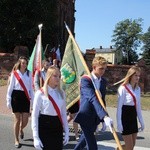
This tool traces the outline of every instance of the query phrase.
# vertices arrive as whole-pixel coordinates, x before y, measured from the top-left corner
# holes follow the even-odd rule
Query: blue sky
[[[143,27],[143,32],[147,31],[148,27],[150,27],[150,0],[76,0],[75,3],[75,7],[76,11],[75,16],[76,19],[75,24],[75,37],[78,44],[81,50],[81,51],[85,52],[86,49],[98,48],[101,46],[104,48],[108,48],[113,44],[111,41],[113,33],[113,29],[114,30],[117,23],[126,19],[135,19],[142,18],[143,20],[142,29]]]

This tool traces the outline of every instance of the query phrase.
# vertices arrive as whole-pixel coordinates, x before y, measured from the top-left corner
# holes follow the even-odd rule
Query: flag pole
[[[81,61],[82,61],[83,64],[88,75],[89,76],[91,77],[91,74],[89,70],[85,61],[86,60],[84,60],[79,47],[72,34],[69,28],[66,23],[67,22],[63,22],[65,23],[65,26],[71,38],[75,45],[79,56]],[[105,111],[107,112],[106,108],[103,101],[100,96],[101,95],[99,91],[97,90],[95,85],[92,79],[92,78],[90,79],[92,80],[95,90],[96,96],[97,96],[100,103]],[[119,150],[123,150],[122,146],[121,145],[117,135],[114,127],[112,127],[112,129],[113,133],[112,131],[115,140],[118,146]]]
[[[40,34],[40,39],[42,42],[42,31],[41,33],[43,24],[39,24],[38,27],[40,32],[39,36]],[[41,74],[39,79],[40,81],[40,85],[39,85],[41,89],[42,85],[42,79]],[[42,63],[41,61],[39,70],[40,72],[42,69],[42,64],[41,63]],[[40,56],[40,60],[42,60],[42,50],[39,52],[41,53]],[[41,46],[41,48],[42,48],[42,47]]]
[[[46,54],[48,46],[50,45],[48,44],[47,43],[44,51],[44,56]]]

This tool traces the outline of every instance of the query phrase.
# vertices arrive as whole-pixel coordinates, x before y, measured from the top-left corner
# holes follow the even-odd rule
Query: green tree
[[[147,32],[143,34],[142,38],[143,44],[144,44],[142,48],[143,52],[144,53],[140,54],[143,58],[145,60],[146,64],[149,64],[150,66],[150,27],[149,27]]]
[[[112,32],[114,32],[112,36],[112,42],[116,43],[114,45],[116,48],[116,50],[122,51],[123,55],[122,63],[125,64],[131,64],[136,61],[137,61],[138,57],[138,55],[136,53],[137,49],[140,45],[141,43],[140,39],[142,32],[142,19],[140,18],[136,20],[128,19],[127,19],[118,23],[117,24],[114,31]]]
[[[34,47],[36,37],[38,33],[38,24],[43,23],[42,37],[43,45],[44,47],[47,43],[52,44],[54,39],[53,35],[57,33],[56,18],[57,18],[56,13],[57,5],[55,0],[1,0],[0,3],[0,47],[1,47],[11,52],[16,45],[25,45],[29,48],[30,52],[30,54],[33,49],[33,45]]]

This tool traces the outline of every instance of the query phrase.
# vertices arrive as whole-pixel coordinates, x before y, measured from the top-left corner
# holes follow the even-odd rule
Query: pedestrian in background
[[[34,77],[34,90],[36,91],[42,87],[44,83],[46,77],[46,73],[48,68],[50,65],[49,61],[47,60],[43,60],[42,63],[42,70],[41,71],[39,70],[36,71]]]
[[[137,66],[132,66],[128,71],[124,79],[123,79],[116,84],[123,82],[120,86],[118,90],[118,97],[117,116],[117,127],[119,132],[121,133],[125,143],[125,149],[129,150],[133,150],[135,145],[138,131],[138,128],[137,117],[140,123],[140,130],[143,131],[144,129],[144,123],[141,110],[141,101],[140,103],[141,91],[139,85],[140,73],[141,71],[139,67]]]
[[[85,145],[87,148],[87,150],[98,150],[96,140],[94,133],[96,130],[97,126],[100,122],[103,118],[106,125],[106,126],[110,126],[109,127],[112,132],[112,126],[111,128],[112,123],[112,119],[108,117],[108,115],[100,103],[96,95],[95,90],[95,86],[93,85],[96,84],[96,88],[99,90],[100,86],[103,90],[103,86],[102,88],[103,85],[105,90],[105,84],[100,84],[101,77],[104,73],[107,67],[107,60],[102,57],[95,57],[92,62],[92,69],[93,67],[91,74],[92,78],[86,75],[81,78],[80,87],[80,107],[78,112],[74,120],[75,122],[79,123],[83,132],[80,137],[79,141],[75,147],[74,150],[80,150],[84,149]],[[103,93],[105,95],[104,91],[102,90],[101,96],[103,97]]]
[[[47,71],[46,80],[45,78],[44,86],[39,90],[35,93],[32,115],[32,127],[34,143],[34,147],[39,150],[62,150],[63,148],[63,144],[65,145],[68,143],[69,139],[69,131],[67,119],[65,96],[64,92],[60,89],[60,73],[59,68],[58,68],[54,66],[50,66]],[[64,141],[63,138],[63,130],[65,134],[64,137]]]
[[[7,101],[7,107],[12,110],[14,117],[14,130],[15,142],[15,146],[16,148],[20,147],[19,138],[19,133],[22,140],[24,138],[24,134],[23,130],[26,126],[27,125],[30,112],[30,108],[32,105],[32,103],[34,95],[32,87],[32,79],[31,74],[27,69],[28,61],[26,57],[22,56],[23,57],[20,57],[18,61],[14,66],[9,79],[8,88],[6,97]]]
[[[61,65],[61,61],[56,59],[53,59],[53,63],[52,66],[58,67],[60,70]]]

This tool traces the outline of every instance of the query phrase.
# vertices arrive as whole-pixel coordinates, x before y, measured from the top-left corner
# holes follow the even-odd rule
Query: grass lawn
[[[7,80],[1,79],[0,80],[0,86],[8,85],[7,84]]]
[[[141,102],[142,110],[150,110],[150,93],[146,94],[142,94],[141,98]],[[116,107],[117,105],[117,94],[107,94],[106,97],[106,105],[109,107]],[[0,80],[0,86],[3,86],[7,84],[7,80],[1,79]]]
[[[141,102],[142,110],[150,110],[150,94],[143,94],[145,95],[142,94],[141,98]],[[107,95],[106,96],[106,105],[109,107],[116,107],[117,105],[117,94],[109,94]]]

